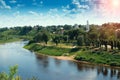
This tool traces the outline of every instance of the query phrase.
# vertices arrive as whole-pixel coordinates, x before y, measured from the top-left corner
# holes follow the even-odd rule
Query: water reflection
[[[18,64],[19,66],[19,72],[18,74],[24,78],[22,79],[26,79],[26,77],[36,76],[42,80],[76,80],[120,80],[120,69],[112,67],[97,66],[97,65],[84,64],[80,62],[68,61],[55,59],[51,57],[40,55],[39,56],[34,54],[34,53],[27,50],[23,48],[22,47],[27,43],[22,42],[19,42],[15,43],[10,43],[2,45],[0,45],[0,71],[8,71],[8,67],[11,65]]]
[[[83,62],[77,62],[76,64],[78,65],[76,65],[78,70],[81,71],[82,71],[94,70],[95,67],[91,65],[82,63]]]
[[[116,75],[117,71],[114,69],[109,70],[111,71],[111,76],[110,74],[111,78]]]
[[[119,80],[120,78],[120,69],[109,67],[100,66],[87,64],[85,62],[85,64],[81,62],[67,61],[56,59],[46,56],[40,55],[35,57],[37,57],[37,63],[38,61],[40,65],[38,66],[44,66],[42,67],[49,69],[47,68],[53,69],[54,68],[56,67],[60,69],[62,71],[61,69],[63,65],[65,69],[65,65],[67,64],[67,66],[65,70],[64,71],[64,72],[68,71],[66,70],[71,68],[71,71],[73,71],[77,70],[78,72],[75,73],[78,74],[86,73],[85,76],[86,74],[86,76],[90,75],[91,77],[94,75],[87,74],[87,73],[96,72],[97,75],[95,76],[94,77],[95,80],[103,80],[101,79],[108,80]],[[56,74],[61,75],[61,74],[57,72]],[[84,77],[84,80],[88,80],[88,78],[85,79]],[[52,65],[52,67],[52,68],[50,68],[51,66],[48,65]],[[58,70],[56,69],[55,69],[56,71]]]
[[[117,76],[118,79],[120,79],[120,71],[118,71]]]
[[[111,76],[109,77],[113,78],[117,76],[117,79],[120,79],[120,70],[115,68],[105,67],[104,67],[101,66],[97,68],[97,71],[98,75],[102,74],[104,76]]]
[[[77,62],[76,65],[77,69],[81,72],[86,71],[92,71],[96,70],[97,72],[97,76],[101,76],[102,75],[104,77],[109,77],[109,76],[111,77],[107,80],[111,79],[109,80],[120,80],[120,69],[116,68],[108,67],[103,66],[91,65],[85,63]],[[98,80],[100,80],[99,78]],[[116,77],[116,78],[115,79],[115,77]]]
[[[49,65],[49,60],[48,56],[38,55],[36,55],[36,58],[38,59],[36,59],[39,65],[41,66],[42,64],[43,68],[47,68]]]
[[[57,59],[54,59],[56,65],[58,68],[61,64],[61,60]]]

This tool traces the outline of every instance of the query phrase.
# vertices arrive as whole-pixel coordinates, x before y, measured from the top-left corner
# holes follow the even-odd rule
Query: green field
[[[75,58],[75,59],[81,61],[85,61],[98,64],[105,64],[113,66],[120,66],[120,54],[113,54],[110,52],[102,51],[92,52],[88,50],[89,51],[80,51],[75,54],[77,54]]]
[[[80,61],[84,61],[93,63],[98,64],[105,64],[113,66],[120,66],[120,55],[119,51],[115,50],[116,51],[106,51],[98,50],[96,51],[91,49],[89,50],[86,49],[85,51],[83,48],[62,48],[55,46],[42,46],[38,44],[32,43],[34,44],[27,45],[23,48],[25,48],[35,52],[38,54],[42,54],[54,56],[73,56],[73,55],[75,56],[74,59]]]

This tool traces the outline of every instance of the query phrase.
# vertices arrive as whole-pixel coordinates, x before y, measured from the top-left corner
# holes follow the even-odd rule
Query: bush
[[[96,60],[93,58],[91,58],[87,61],[94,62]]]
[[[76,56],[75,59],[81,61],[85,61],[85,57],[80,56]]]
[[[117,66],[117,63],[116,62],[112,62],[111,61],[110,66]]]
[[[76,52],[80,50],[80,48],[73,48],[69,51],[72,52]]]
[[[22,78],[19,76],[16,75],[17,72],[18,72],[18,65],[15,65],[15,66],[10,67],[10,69],[9,69],[9,74],[5,73],[5,72],[2,72],[0,73],[0,80],[22,80]],[[26,80],[38,80],[37,78],[34,77]],[[16,76],[15,75],[16,75]]]

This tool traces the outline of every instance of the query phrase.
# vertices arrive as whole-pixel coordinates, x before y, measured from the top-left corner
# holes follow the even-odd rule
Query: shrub
[[[0,75],[0,80],[21,80],[23,79],[19,76],[15,74],[18,72],[18,65],[16,65],[11,67],[10,66],[9,73],[10,74],[4,73],[6,72],[1,72]],[[39,80],[35,77],[31,78],[26,80]]]

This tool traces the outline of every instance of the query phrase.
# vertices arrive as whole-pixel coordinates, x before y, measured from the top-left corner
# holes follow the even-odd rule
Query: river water
[[[117,68],[107,67],[92,65],[80,63],[72,61],[59,60],[49,57],[45,56],[41,56],[37,57],[34,53],[35,52],[32,52],[23,48],[23,46],[27,43],[25,42],[14,42],[12,43],[8,43],[0,45],[0,72],[4,71],[7,72],[9,71],[9,67],[14,65],[17,64],[19,65],[18,71],[18,75],[22,76],[24,80],[33,76],[37,77],[40,80],[120,80],[120,69]]]

